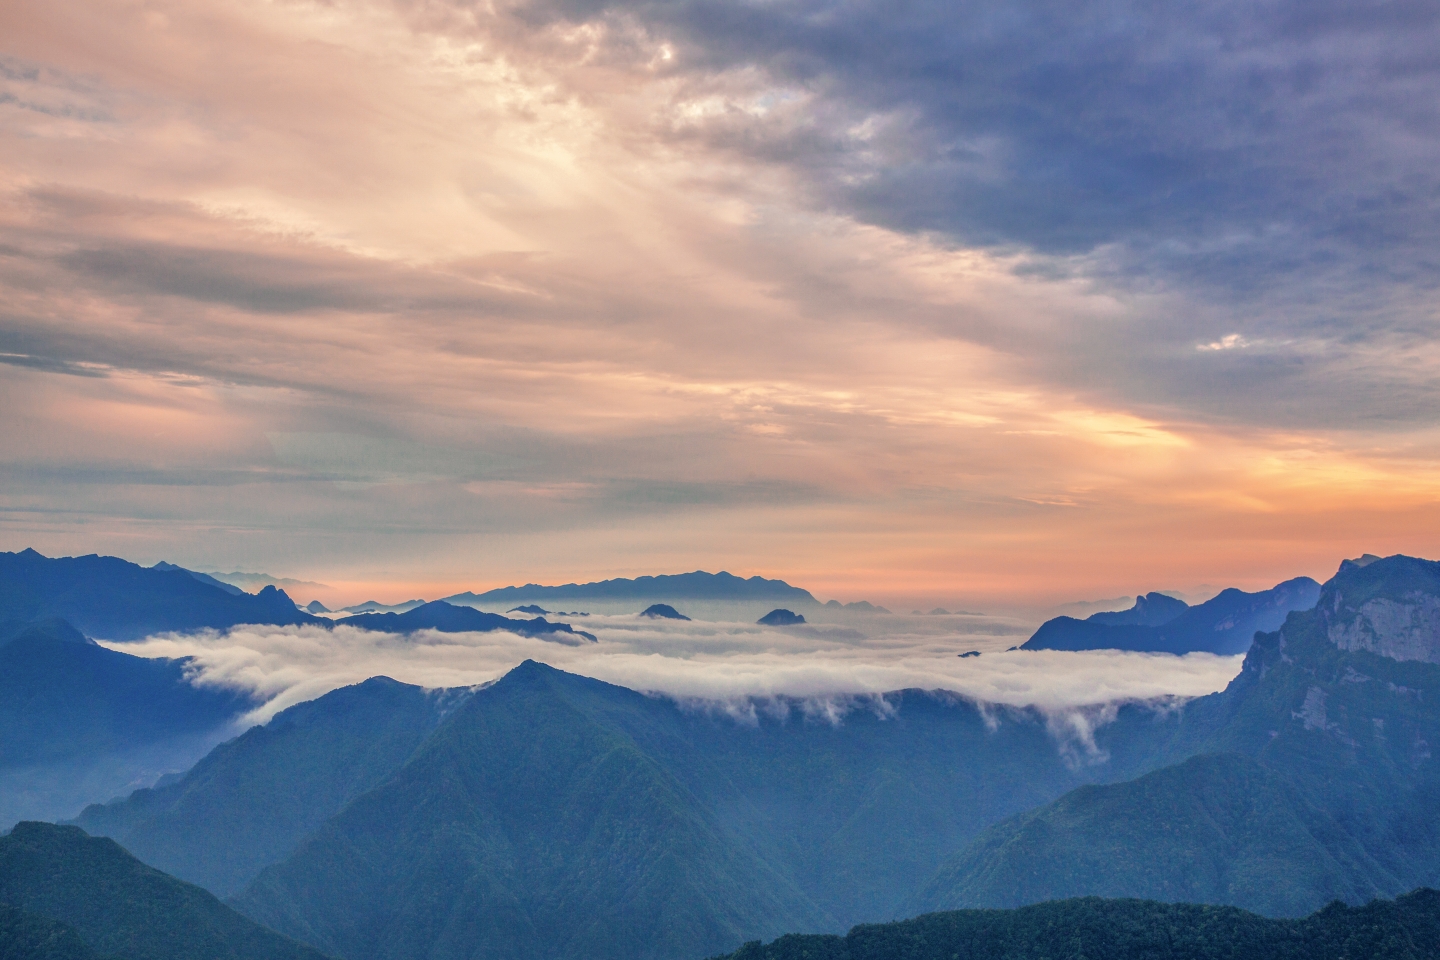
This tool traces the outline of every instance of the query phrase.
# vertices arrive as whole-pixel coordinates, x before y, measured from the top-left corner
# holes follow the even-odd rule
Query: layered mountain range
[[[947,693],[908,690],[871,698],[744,700],[705,705],[646,695],[527,661],[486,687],[431,692],[380,677],[296,707],[214,750],[184,776],[84,812],[77,822],[91,833],[109,835],[147,863],[210,889],[252,920],[343,960],[568,957],[696,958],[787,933],[823,933],[932,910],[1008,908],[1084,895],[1231,905],[1268,917],[1303,917],[1335,898],[1356,906],[1440,880],[1439,780],[1429,744],[1440,742],[1440,564],[1404,557],[1344,563],[1310,610],[1290,612],[1278,629],[1257,635],[1240,674],[1223,692],[1180,705],[1131,703],[1076,717],[976,703]],[[1298,926],[1255,926],[1293,945],[1318,923],[1391,925],[1414,941],[1430,900],[1398,900],[1394,915],[1324,912]],[[861,952],[856,936],[823,940],[783,938],[754,957],[930,957],[917,946]],[[969,914],[946,921],[954,930],[1019,923],[1024,934],[1007,956],[1055,956],[1029,920],[982,921]],[[1128,908],[1101,905],[1087,921],[1112,932],[1125,929]],[[1192,914],[1146,910],[1135,923],[1185,930]],[[1148,597],[1129,617],[1162,619],[1174,606]],[[101,651],[75,635],[54,642]]]
[[[1134,606],[1124,611],[1097,613],[1083,620],[1060,616],[1045,622],[1020,649],[1086,650],[1111,649],[1179,654],[1205,652],[1226,655],[1246,653],[1256,632],[1274,630],[1282,624],[1290,612],[1313,608],[1320,594],[1320,585],[1311,578],[1302,577],[1283,582],[1268,590],[1249,593],[1230,587],[1206,602],[1191,607],[1182,600],[1157,592],[1137,597]]]
[[[1300,920],[1271,920],[1235,908],[1090,897],[1008,910],[974,910],[934,913],[904,922],[855,926],[847,935],[786,935],[767,945],[752,941],[724,960],[1044,960],[1095,957],[1117,960],[1428,960],[1440,953],[1440,892],[1426,888],[1390,901],[1378,900],[1354,909],[1337,903]],[[242,917],[203,891],[142,864],[110,840],[88,836],[78,829],[31,822],[19,824],[11,835],[0,840],[0,936],[0,956],[14,960],[323,960],[319,953]],[[461,948],[466,955],[492,955],[480,933]]]
[[[1324,588],[1313,610],[1291,613],[1279,631],[1257,635],[1240,675],[1225,691],[1187,703],[1163,751],[1182,761],[1130,782],[1085,788],[997,825],[959,854],[907,905],[912,911],[963,906],[1005,906],[1085,894],[1233,904],[1271,915],[1295,916],[1334,898],[1356,903],[1435,882],[1440,873],[1440,833],[1432,814],[1440,807],[1440,778],[1429,745],[1440,742],[1440,630],[1433,613],[1440,598],[1440,563],[1399,556],[1362,564],[1348,561]]]
[[[438,694],[380,679],[326,695],[221,748],[179,781],[83,813],[79,825],[114,837],[149,862],[227,895],[250,916],[348,959],[462,952],[458,931],[485,929],[496,956],[691,956],[787,929],[833,929],[892,912],[942,861],[987,825],[1090,780],[1124,774],[1144,761],[1135,750],[1165,718],[1146,706],[1130,706],[1098,736],[1106,764],[1075,764],[1057,751],[1047,717],[1037,711],[990,708],[948,695],[909,691],[855,702],[764,701],[744,716],[701,710],[527,662],[487,688]],[[371,729],[390,730],[382,751],[366,742]]]

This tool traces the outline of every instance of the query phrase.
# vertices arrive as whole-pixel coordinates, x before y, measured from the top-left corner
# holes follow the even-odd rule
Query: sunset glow
[[[863,8],[808,20],[803,4],[733,4],[755,44],[708,4],[194,0],[17,2],[0,14],[0,428],[4,549],[166,560],[202,570],[256,570],[329,583],[329,603],[705,569],[786,578],[825,599],[1025,607],[1218,583],[1255,590],[1303,573],[1324,580],[1345,555],[1435,554],[1440,525],[1440,365],[1433,288],[1440,100],[1370,70],[1422,55],[1435,23],[1345,47],[1303,91],[1297,75],[1329,42],[1324,24],[1295,37],[1257,10],[1247,49],[1213,57],[1192,100],[1114,24],[1064,31],[1076,50],[1103,44],[1118,65],[1091,90],[1037,89],[1001,19],[952,49],[932,41],[920,7],[880,31]],[[920,88],[908,59],[957,70],[948,87]],[[851,71],[847,43],[893,51]],[[1176,23],[1177,45],[1210,42]]]

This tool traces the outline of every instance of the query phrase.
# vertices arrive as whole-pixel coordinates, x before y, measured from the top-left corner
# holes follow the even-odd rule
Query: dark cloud
[[[1335,2],[1203,3],[1171,8],[1135,3],[766,2],[536,2],[521,11],[529,19],[630,19],[682,46],[676,71],[711,72],[757,65],[774,81],[807,91],[804,123],[779,108],[773,113],[800,145],[792,155],[821,177],[826,198],[877,223],[908,230],[935,230],[968,244],[1017,245],[1053,255],[1084,253],[1109,244],[1169,244],[1147,256],[1232,282],[1263,286],[1275,273],[1325,267],[1359,253],[1385,277],[1418,276],[1434,257],[1415,243],[1435,235],[1440,183],[1436,138],[1440,128],[1440,8],[1419,1],[1361,7]],[[1383,262],[1385,251],[1406,250],[1408,262]],[[875,117],[874,129],[857,134],[854,125]]]
[[[716,96],[729,104],[699,115],[675,110],[667,134],[787,166],[813,203],[880,226],[1025,256],[1022,270],[1043,276],[1080,278],[1129,297],[1169,297],[1120,327],[1055,329],[1040,344],[1023,328],[984,331],[987,343],[1034,355],[1046,378],[1198,413],[1285,425],[1414,423],[1438,398],[1434,374],[1364,361],[1360,348],[1412,351],[1434,345],[1433,297],[1440,249],[1440,7],[1416,0],[1358,6],[1336,2],[1211,2],[1168,7],[1126,2],[754,2],[624,0],[534,0],[515,11],[528,28],[557,23],[605,23],[611,60],[652,61],[655,43],[671,42],[682,103]],[[1196,348],[1231,332],[1245,334],[1241,348],[1203,356]]]

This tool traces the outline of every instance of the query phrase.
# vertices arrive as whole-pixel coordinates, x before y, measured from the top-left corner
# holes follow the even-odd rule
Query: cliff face
[[[1416,591],[1399,601],[1379,598],[1365,602],[1345,621],[1329,623],[1328,638],[1340,649],[1351,651],[1363,650],[1398,660],[1440,663],[1440,597]]]
[[[1360,565],[1348,560],[1334,580],[1327,584],[1318,608],[1329,641],[1345,651],[1365,651],[1397,660],[1440,663],[1440,564],[1408,557],[1393,557]]]

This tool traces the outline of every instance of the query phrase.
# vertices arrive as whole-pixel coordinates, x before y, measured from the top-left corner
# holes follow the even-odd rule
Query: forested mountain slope
[[[205,891],[142,864],[110,839],[90,837],[77,827],[25,822],[0,839],[0,904],[67,926],[96,954],[121,960],[325,960],[318,952],[249,921]],[[40,932],[32,919],[10,915],[0,920],[11,923],[31,942]],[[73,951],[74,943],[52,928],[56,943],[62,950]]]
[[[1043,718],[1031,711],[984,710],[957,698],[907,691],[862,703],[836,724],[796,703],[786,720],[758,713],[750,723],[706,712],[527,662],[456,709],[404,768],[333,817],[284,862],[266,871],[235,903],[254,918],[352,960],[458,956],[467,930],[495,957],[686,957],[790,929],[842,929],[855,919],[885,916],[953,850],[995,820],[1053,797],[1079,782],[1145,767],[1144,751],[1174,718],[1132,706],[1101,733],[1112,759],[1092,765],[1065,762]]]
[[[64,620],[51,619],[0,629],[0,830],[22,819],[49,818],[72,815],[87,801],[133,787],[134,780],[190,765],[218,741],[230,735],[234,720],[257,705],[247,694],[215,687],[195,687],[186,679],[184,661],[139,658],[93,644]]]
[[[370,789],[402,765],[448,713],[469,694],[468,688],[436,692],[378,677],[295,706],[217,748],[180,779],[152,789],[139,790],[123,800],[87,807],[74,822],[93,834],[113,837],[145,862],[224,897],[241,889],[265,866],[285,858],[302,839],[347,802]]]

